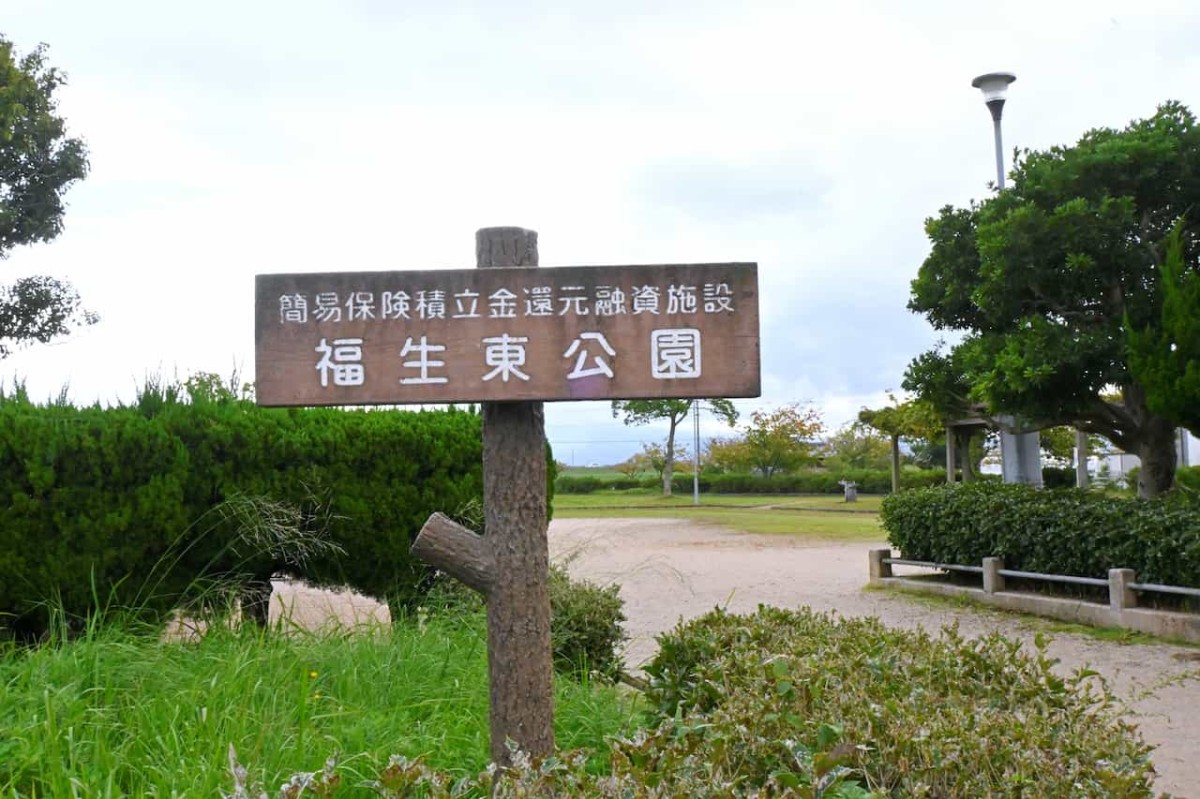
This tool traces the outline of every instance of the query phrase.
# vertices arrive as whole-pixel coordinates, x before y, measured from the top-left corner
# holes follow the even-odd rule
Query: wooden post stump
[[[553,679],[548,582],[549,565],[546,514],[546,460],[543,404],[539,402],[488,402],[482,404],[485,532],[481,537],[438,513],[430,517],[412,546],[413,554],[485,595],[487,607],[491,754],[495,763],[510,764],[506,741],[511,738],[523,752],[540,757],[553,752]],[[538,266],[537,233],[519,227],[484,228],[476,232],[477,268]]]

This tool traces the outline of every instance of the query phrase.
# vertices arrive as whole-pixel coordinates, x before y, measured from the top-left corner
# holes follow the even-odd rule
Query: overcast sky
[[[755,261],[759,264],[763,396],[737,402],[743,413],[795,401],[816,403],[833,429],[898,387],[907,362],[938,338],[925,322],[907,311],[908,284],[928,251],[922,221],[943,206],[985,196],[994,177],[991,119],[971,78],[986,71],[1016,73],[1003,119],[1006,151],[1074,142],[1089,127],[1122,126],[1172,98],[1200,111],[1200,7],[1193,2],[838,2],[475,2],[396,0],[177,3],[74,0],[2,0],[1,30],[22,53],[45,41],[51,63],[70,75],[59,109],[90,149],[92,175],[69,191],[65,233],[53,243],[18,249],[0,267],[0,279],[43,272],[70,279],[103,321],[68,340],[24,350],[0,364],[5,380],[23,378],[37,399],[68,386],[76,402],[128,400],[149,373],[183,377],[200,370],[253,377],[253,277],[256,273],[473,267],[476,228],[512,224],[538,230],[542,265]],[[548,405],[548,435],[560,459],[575,464],[618,462],[664,431],[622,426],[600,402]],[[721,426],[705,418],[703,436],[720,434]]]

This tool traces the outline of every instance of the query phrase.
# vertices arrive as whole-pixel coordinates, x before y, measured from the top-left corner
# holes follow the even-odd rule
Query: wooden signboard
[[[760,396],[760,369],[757,267],[751,263],[470,269],[461,270],[258,275],[256,281],[256,392],[261,405],[355,405],[533,400],[589,400]]]
[[[256,282],[256,397],[259,404],[276,406],[481,402],[485,528],[483,536],[435,512],[411,545],[413,554],[485,595],[487,606],[491,752],[495,763],[510,762],[509,740],[530,756],[553,753],[553,697],[546,519],[546,456],[542,400],[755,397],[760,393],[757,267],[753,263],[538,268],[537,232],[521,228],[485,228],[476,232],[477,270],[259,275]]]

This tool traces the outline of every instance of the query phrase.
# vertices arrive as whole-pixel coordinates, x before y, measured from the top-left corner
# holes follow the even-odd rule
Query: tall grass
[[[165,641],[158,636],[98,626],[78,638],[31,649],[8,648],[0,653],[0,795],[10,797],[219,796],[229,786],[228,753],[231,743],[250,770],[250,780],[277,786],[296,770],[319,770],[329,755],[339,753],[340,771],[351,779],[372,777],[391,754],[423,756],[430,765],[465,775],[484,769],[488,760],[486,633],[481,615],[477,614],[323,635],[298,632],[289,636],[220,628],[193,642]],[[557,735],[560,746],[606,751],[606,737],[629,729],[636,710],[615,688],[563,680],[557,684]]]

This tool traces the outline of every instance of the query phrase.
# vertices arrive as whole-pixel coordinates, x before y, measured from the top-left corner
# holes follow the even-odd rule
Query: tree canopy
[[[671,495],[673,472],[676,456],[676,434],[678,426],[692,410],[694,404],[701,400],[687,399],[663,399],[659,400],[620,400],[612,402],[612,411],[614,418],[621,417],[626,425],[640,426],[657,421],[667,421],[669,430],[662,456],[663,467],[661,473],[664,495]],[[739,414],[729,399],[708,399],[709,408],[721,419],[731,426],[736,423]]]
[[[793,403],[768,411],[759,410],[752,413],[750,422],[745,429],[743,441],[749,466],[768,477],[780,472],[789,471],[815,459],[813,438],[821,434],[824,428],[820,412],[813,408],[803,408]]]
[[[943,433],[944,427],[942,420],[943,416],[931,401],[917,398],[899,402],[895,396],[889,394],[892,405],[877,409],[863,408],[858,415],[858,423],[880,432],[890,438],[890,464],[893,492],[900,491],[900,439],[933,443],[935,438]],[[957,404],[957,400],[949,399],[944,402],[951,405]],[[952,415],[948,408],[945,415]]]
[[[891,444],[889,438],[865,423],[859,421],[844,426],[828,437],[821,449],[824,465],[831,469],[888,469],[890,464]]]
[[[1160,319],[1140,330],[1127,323],[1131,356],[1130,365],[1135,379],[1145,387],[1149,407],[1155,412],[1165,415],[1200,437],[1200,271],[1194,259],[1189,265],[1184,254],[1184,230],[1178,225],[1169,238],[1161,273],[1162,302]]]
[[[63,74],[46,64],[44,45],[19,58],[10,42],[0,34],[0,259],[6,258],[15,246],[50,241],[62,232],[64,210],[63,193],[70,184],[85,177],[88,169],[86,149],[81,139],[68,137],[64,120],[58,115],[54,93],[66,81]],[[45,342],[70,331],[74,326],[93,323],[97,317],[81,309],[78,293],[67,283],[47,276],[20,279],[10,286],[0,288],[0,358],[5,356],[21,343],[31,341]]]
[[[963,340],[947,352],[928,352],[912,363],[903,386],[940,405],[955,400],[983,404],[991,414],[1011,413],[1034,426],[1068,425],[1101,435],[1141,458],[1139,493],[1150,497],[1171,486],[1174,472],[1174,419],[1147,404],[1147,385],[1131,370],[1125,324],[1137,331],[1161,323],[1163,310],[1162,269],[1170,230],[1182,220],[1181,251],[1187,270],[1195,270],[1200,213],[1200,129],[1188,108],[1170,101],[1148,119],[1134,121],[1122,130],[1098,129],[1086,133],[1074,146],[1018,153],[1008,188],[967,208],[945,207],[925,224],[933,248],[913,281],[909,309],[923,314],[938,329],[964,331]],[[1115,402],[1103,395],[1114,386],[1120,391]]]

